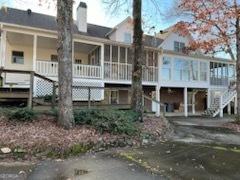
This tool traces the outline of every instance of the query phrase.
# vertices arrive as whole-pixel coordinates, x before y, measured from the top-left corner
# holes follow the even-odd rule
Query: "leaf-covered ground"
[[[224,127],[234,130],[235,132],[239,132],[240,134],[240,124],[238,123],[228,123],[224,125]]]
[[[24,122],[8,121],[5,117],[0,117],[0,148],[4,147],[8,147],[12,149],[21,148],[28,153],[40,152],[51,149],[56,149],[59,151],[63,151],[67,149],[72,147],[77,144],[87,145],[91,144],[91,146],[96,147],[113,147],[119,146],[134,145],[136,146],[142,144],[142,136],[136,136],[132,137],[125,135],[115,135],[108,133],[100,133],[92,127],[86,126],[77,126],[70,130],[66,130],[59,126],[58,126],[54,117],[45,115],[42,115],[32,122]],[[150,134],[155,137],[156,140],[160,140],[163,138],[165,125],[159,118],[145,118],[144,122],[138,124],[141,134]]]

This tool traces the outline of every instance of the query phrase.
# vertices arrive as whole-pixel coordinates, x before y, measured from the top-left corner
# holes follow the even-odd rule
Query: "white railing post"
[[[221,95],[220,98],[219,104],[220,116],[222,119],[223,115],[223,109],[222,105],[223,101],[223,95]]]

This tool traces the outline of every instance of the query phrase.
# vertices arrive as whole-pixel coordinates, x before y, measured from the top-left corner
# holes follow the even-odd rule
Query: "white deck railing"
[[[104,65],[104,78],[108,80],[115,80],[130,81],[132,77],[132,65],[130,64],[121,63],[111,62],[105,62]],[[150,82],[157,82],[158,78],[158,68],[156,67],[143,67],[143,81]]]
[[[101,78],[101,66],[90,65],[78,64],[73,64],[73,77],[88,78]],[[36,69],[37,73],[47,76],[58,76],[58,63],[56,62],[47,61],[41,60],[37,60],[36,65]]]

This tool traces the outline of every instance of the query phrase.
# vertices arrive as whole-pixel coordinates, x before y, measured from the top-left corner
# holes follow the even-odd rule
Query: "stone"
[[[11,149],[7,147],[3,147],[5,148],[1,148],[1,152],[4,154],[6,154],[11,153]]]

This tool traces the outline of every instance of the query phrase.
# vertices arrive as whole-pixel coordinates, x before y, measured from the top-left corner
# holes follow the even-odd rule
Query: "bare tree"
[[[73,128],[74,124],[73,110],[72,99],[72,41],[73,13],[72,15],[73,7],[73,0],[57,0],[57,16],[58,34],[58,38],[57,49],[59,66],[58,70],[59,86],[59,93],[58,109],[59,107],[58,114],[58,123],[67,129]]]
[[[142,21],[143,23],[142,16],[142,0],[132,0],[132,7],[133,29],[133,42],[132,47],[133,55],[132,59],[133,59],[132,80],[132,86],[131,84],[132,91],[131,106],[132,110],[140,114],[140,121],[142,121],[143,113],[143,108],[142,97],[143,93],[142,82],[142,76],[143,56],[143,52],[144,48],[143,43],[143,38]],[[110,8],[112,12],[114,12],[118,11],[121,7],[127,4],[129,4],[129,0],[103,0],[103,2],[108,4],[109,10]],[[160,12],[160,9],[157,2],[154,0],[150,0],[156,9],[156,10]]]
[[[133,48],[133,60],[132,79],[132,91],[131,105],[132,109],[141,115],[141,121],[142,119],[143,110],[142,99],[142,76],[143,54],[143,39],[142,20],[142,0],[133,0],[133,29],[134,27],[133,34],[133,42],[132,46]]]

